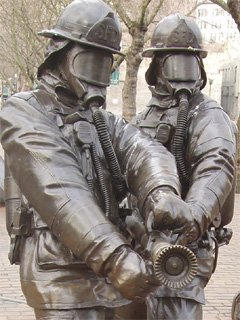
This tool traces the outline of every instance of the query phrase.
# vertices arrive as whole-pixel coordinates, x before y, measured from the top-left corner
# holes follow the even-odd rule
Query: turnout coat
[[[6,154],[6,161],[14,181],[22,194],[21,206],[31,217],[31,232],[26,236],[20,236],[18,248],[19,254],[20,272],[22,289],[29,305],[35,308],[57,308],[66,309],[96,306],[117,307],[128,303],[112,285],[103,273],[104,263],[111,254],[122,245],[129,245],[124,227],[124,219],[119,210],[119,203],[129,191],[136,196],[139,201],[140,212],[148,193],[159,186],[169,187],[179,194],[180,188],[174,157],[160,143],[152,141],[135,126],[127,123],[120,117],[102,110],[110,138],[123,175],[126,187],[122,194],[117,193],[93,121],[91,111],[82,109],[78,102],[66,96],[56,95],[55,85],[43,79],[37,90],[17,94],[8,99],[0,114],[1,142]],[[102,168],[102,173],[110,202],[109,213],[106,217],[103,197],[95,164],[88,151],[91,145],[95,146],[96,153]],[[81,122],[88,123],[88,136],[81,140]],[[10,234],[13,223],[9,217],[7,226]],[[6,199],[6,207],[13,198]],[[87,184],[91,179],[92,188]]]

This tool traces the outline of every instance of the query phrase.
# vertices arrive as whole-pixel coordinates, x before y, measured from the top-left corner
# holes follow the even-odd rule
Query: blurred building
[[[207,74],[208,79],[207,84],[203,92],[221,104],[222,99],[221,95],[223,91],[221,91],[224,67],[227,63],[231,63],[233,59],[239,58],[240,46],[240,34],[235,23],[230,14],[229,14],[218,6],[210,2],[198,7],[192,15],[200,27],[203,37],[204,48],[208,50],[208,55],[206,59],[204,59],[204,64]],[[125,63],[122,63],[117,73],[113,77],[111,85],[107,91],[107,109],[114,113],[121,114],[122,110],[122,90],[124,82],[126,67]],[[137,95],[137,113],[143,110],[151,97],[151,93],[149,90],[145,80],[145,73],[152,59],[144,59],[141,64],[138,72]]]
[[[199,26],[202,32],[203,38],[206,43],[212,43],[216,42],[219,43],[223,43],[229,40],[234,39],[240,39],[240,34],[236,24],[229,13],[228,13],[219,6],[214,4],[209,1],[209,2],[198,7],[196,11],[196,19]]]
[[[207,85],[204,92],[220,103],[228,113],[232,120],[237,121],[240,109],[240,75],[239,77],[240,69],[240,33],[235,22],[230,14],[229,14],[219,6],[214,4],[209,1],[196,9],[196,20],[201,30],[203,37],[204,46],[208,51],[208,55],[204,62],[205,68],[207,73],[208,79]]]
[[[226,110],[229,115],[231,119],[237,122],[239,115],[240,109],[239,111],[240,103],[240,58],[224,64],[222,72],[223,73],[222,80],[221,104],[225,110]]]
[[[2,157],[1,156],[0,154],[0,206],[4,201],[4,161]]]

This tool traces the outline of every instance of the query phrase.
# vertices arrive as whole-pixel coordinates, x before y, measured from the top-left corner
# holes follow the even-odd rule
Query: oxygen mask
[[[173,97],[177,97],[180,93],[184,93],[188,96],[191,96],[195,91],[201,80],[201,69],[199,63],[199,59],[197,55],[178,53],[171,54],[171,53],[161,57],[157,57],[157,62],[156,64],[157,68],[156,73],[158,80],[164,83],[164,85],[168,91]]]
[[[97,48],[92,48],[75,43],[74,45],[63,54],[60,63],[60,67],[61,73],[70,91],[71,91],[76,95],[78,99],[83,101],[83,106],[88,107],[94,100],[100,107],[105,102],[106,92],[106,88],[110,83],[110,78],[113,58],[111,53]]]
[[[202,83],[201,70],[199,57],[197,55],[182,53],[166,54],[163,58],[157,56],[158,61],[157,65],[158,67],[157,74],[161,81],[164,81],[165,86],[172,97],[177,99],[178,103],[178,107],[177,126],[176,125],[172,146],[172,152],[175,157],[180,180],[183,186],[188,185],[189,177],[188,169],[185,162],[185,147],[186,131],[188,119],[189,105],[189,100],[196,90]]]

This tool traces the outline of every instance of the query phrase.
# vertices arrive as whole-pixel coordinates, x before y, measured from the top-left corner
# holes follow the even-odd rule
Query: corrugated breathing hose
[[[188,95],[185,93],[180,93],[179,96],[179,106],[177,120],[177,124],[175,134],[173,140],[173,153],[175,157],[180,180],[183,185],[187,185],[189,181],[189,174],[186,166],[184,153],[185,149],[185,141],[186,131],[188,116],[188,110],[189,106]]]
[[[97,108],[92,108],[93,112],[93,119],[98,135],[104,154],[108,164],[110,173],[111,173],[112,177],[113,184],[117,192],[119,198],[118,201],[124,193],[126,189],[125,182],[117,159],[107,128],[104,117],[101,111]]]

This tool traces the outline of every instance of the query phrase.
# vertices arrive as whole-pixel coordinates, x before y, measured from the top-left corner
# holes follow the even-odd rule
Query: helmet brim
[[[84,38],[78,39],[74,37],[69,37],[69,35],[64,33],[63,31],[57,32],[55,31],[57,30],[43,30],[42,32],[38,32],[38,35],[48,38],[59,37],[75,42],[86,45],[87,46],[93,47],[105,50],[114,54],[119,54],[117,55],[125,56],[125,54],[120,51],[110,47],[95,43],[92,43]]]
[[[208,53],[206,50],[193,48],[191,47],[166,47],[164,48],[150,48],[143,51],[142,56],[143,57],[152,58],[156,52],[166,52],[170,51],[171,52],[175,51],[182,52],[199,53],[202,58],[206,58]]]

